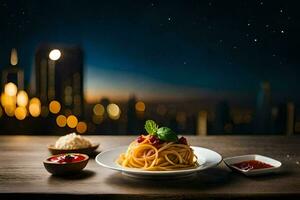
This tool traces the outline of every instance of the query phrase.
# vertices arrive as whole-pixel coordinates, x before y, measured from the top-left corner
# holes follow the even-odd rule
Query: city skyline
[[[88,81],[86,81],[87,73],[85,69],[83,71],[83,77],[85,77],[83,81],[84,97],[87,103],[95,103],[104,98],[108,98],[114,101],[126,101],[133,95],[141,100],[158,102],[160,101],[164,102],[171,101],[178,102],[187,100],[188,101],[213,101],[214,103],[222,100],[226,100],[237,104],[242,98],[245,102],[245,106],[256,102],[256,96],[261,83],[265,82],[267,80],[263,80],[256,85],[254,90],[249,91],[217,90],[205,88],[189,87],[178,85],[178,86],[166,83],[155,83],[155,81],[144,80],[140,77],[129,73],[125,76],[120,74],[114,74],[113,72],[105,73],[106,76],[97,81],[98,84],[90,82],[91,86],[87,86]],[[32,95],[36,94],[36,76],[34,72],[35,66],[34,66],[29,78],[24,81],[28,83],[25,86]],[[281,95],[284,93],[278,93],[274,92],[272,96],[277,102],[283,102],[289,100],[289,94]],[[140,84],[126,88],[123,83],[128,82],[133,85],[140,80]],[[97,78],[100,73],[93,73],[88,76]],[[63,44],[50,44],[54,47],[59,47]],[[115,84],[112,80],[118,80],[119,84]],[[5,66],[9,69],[15,66]],[[24,70],[20,66],[19,69]],[[73,46],[69,44],[66,46]]]
[[[206,98],[239,98],[244,95],[252,97],[254,102],[261,82],[266,80],[271,83],[273,97],[277,102],[288,99],[299,101],[299,94],[295,93],[298,83],[296,75],[299,71],[296,51],[299,41],[297,36],[298,18],[294,3],[275,1],[245,1],[241,2],[229,1],[225,3],[216,1],[182,2],[137,1],[131,4],[115,1],[117,3],[95,2],[93,7],[83,3],[53,2],[48,2],[46,7],[41,3],[34,1],[30,1],[25,4],[19,2],[13,5],[10,1],[1,3],[1,15],[7,22],[3,23],[3,32],[1,36],[3,43],[0,56],[0,68],[7,66],[11,47],[17,47],[20,58],[20,67],[24,68],[27,86],[32,72],[33,58],[36,48],[40,43],[63,44],[80,44],[85,52],[85,95],[89,101],[107,97],[114,99],[125,99],[133,93],[139,98],[157,100],[167,99]],[[263,15],[268,10],[269,16]]]

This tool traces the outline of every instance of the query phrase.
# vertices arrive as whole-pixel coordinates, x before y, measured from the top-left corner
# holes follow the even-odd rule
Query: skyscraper
[[[9,82],[14,82],[12,83],[16,84],[19,89],[24,89],[24,72],[18,65],[18,57],[17,50],[12,48],[10,60],[10,65],[2,70],[1,79],[1,87],[3,88],[5,84]]]
[[[69,111],[78,116],[82,115],[83,109],[83,53],[82,49],[78,46],[74,46],[52,45],[46,44],[38,47],[35,57],[36,85],[36,94],[41,100],[42,104],[46,104],[53,100],[58,100],[62,104],[62,108]]]

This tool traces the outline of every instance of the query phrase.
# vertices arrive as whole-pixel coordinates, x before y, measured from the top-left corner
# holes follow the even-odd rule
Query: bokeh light
[[[135,107],[136,111],[141,112],[145,112],[146,107],[144,102],[140,101],[138,101],[135,105]]]
[[[87,130],[87,124],[85,122],[81,121],[80,123],[79,121],[76,127],[77,132],[81,134],[86,132]]]
[[[1,96],[1,103],[3,107],[11,106],[15,106],[16,102],[16,96],[9,96],[5,93],[4,92]]]
[[[11,52],[11,55],[10,62],[12,66],[16,66],[18,63],[18,56],[17,51],[14,47]]]
[[[103,122],[104,118],[103,116],[97,115],[93,115],[92,118],[93,123],[97,124],[101,124]]]
[[[16,105],[12,105],[10,106],[6,106],[4,109],[7,116],[12,117],[14,116],[16,107],[14,106]]]
[[[10,82],[6,84],[4,88],[4,93],[9,96],[16,96],[17,92],[17,87],[14,83]]]
[[[185,123],[187,119],[186,113],[184,112],[178,112],[176,115],[176,121],[180,124]]]
[[[30,116],[37,117],[41,114],[41,103],[39,99],[35,97],[31,99],[29,103],[29,113],[32,115]]]
[[[72,105],[73,97],[70,95],[66,95],[64,98],[65,105],[69,105],[68,106]]]
[[[23,90],[22,90],[18,92],[16,102],[17,100],[17,105],[22,107],[26,107],[28,103],[28,97],[27,93]]]
[[[65,95],[67,95],[71,96],[72,94],[73,88],[70,86],[66,86],[64,90]]]
[[[24,120],[26,117],[27,113],[27,109],[25,107],[21,106],[20,106],[16,108],[15,111],[15,117],[19,120]]]
[[[105,109],[103,105],[101,104],[96,104],[93,108],[93,113],[98,116],[100,116],[104,115],[105,111]]]
[[[49,54],[49,58],[54,61],[58,60],[61,56],[61,54],[60,50],[56,49],[52,49],[54,50],[51,50]]]
[[[61,109],[61,105],[58,101],[54,100],[52,101],[51,101],[49,105],[49,109],[51,113],[55,114],[59,113],[60,109]]]
[[[78,122],[78,120],[76,116],[72,115],[70,115],[69,117],[68,115],[67,121],[67,125],[71,128],[75,128],[77,126]]]
[[[107,111],[109,115],[110,118],[114,120],[115,120],[119,119],[121,112],[121,111],[118,105],[111,103],[113,104],[109,104],[107,107]]]
[[[59,127],[65,127],[67,123],[67,119],[66,116],[62,115],[59,115],[58,117],[57,115],[56,122]]]

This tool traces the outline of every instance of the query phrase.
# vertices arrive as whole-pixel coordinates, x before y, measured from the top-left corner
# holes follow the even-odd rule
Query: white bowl
[[[223,159],[226,165],[233,170],[235,170],[244,174],[248,176],[258,175],[265,174],[273,172],[278,172],[282,164],[278,161],[269,157],[264,156],[255,154],[251,155],[246,155],[231,157],[225,158]],[[240,162],[247,161],[249,160],[255,160],[260,161],[273,166],[274,167],[259,169],[245,170],[237,168],[238,167],[236,167],[232,165]]]

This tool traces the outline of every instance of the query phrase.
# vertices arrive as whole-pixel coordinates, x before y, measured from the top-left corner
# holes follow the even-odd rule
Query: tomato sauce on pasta
[[[192,148],[188,145],[186,140],[184,137],[180,138],[178,142],[167,142],[159,140],[157,137],[150,135],[141,135],[134,141],[129,145],[127,151],[121,154],[116,161],[120,166],[131,168],[136,168],[144,170],[153,171],[164,171],[194,168],[198,166],[197,159],[194,153]]]

